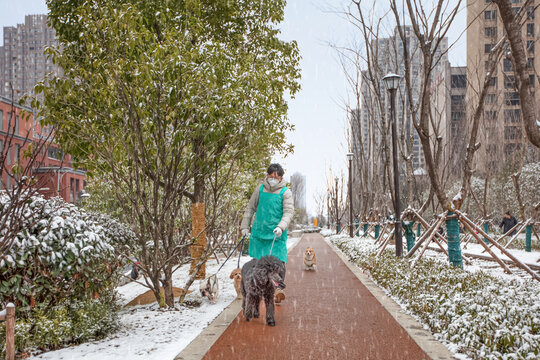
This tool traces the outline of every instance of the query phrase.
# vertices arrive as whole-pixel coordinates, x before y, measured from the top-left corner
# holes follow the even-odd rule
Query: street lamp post
[[[402,234],[401,228],[400,209],[399,180],[397,148],[397,129],[395,115],[395,95],[398,88],[401,77],[400,75],[389,73],[383,79],[385,85],[390,95],[392,130],[393,165],[394,179],[394,195],[395,201],[394,205],[395,213],[395,225],[394,230],[396,249],[396,256],[401,257],[403,256]]]
[[[349,153],[348,152],[347,157],[349,164],[349,182],[348,186],[349,198],[349,234],[352,239],[353,236],[353,208],[352,187],[352,162],[354,155],[353,153]]]
[[[340,230],[338,208],[338,177],[335,177],[335,207],[336,225],[336,234],[339,233]]]

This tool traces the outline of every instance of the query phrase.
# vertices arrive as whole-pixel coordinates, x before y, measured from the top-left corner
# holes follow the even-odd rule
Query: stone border
[[[361,282],[391,315],[403,328],[428,356],[432,359],[448,360],[455,359],[454,356],[446,346],[434,338],[432,334],[424,329],[420,323],[410,315],[406,313],[404,309],[392,299],[377,285],[367,276],[363,272],[359,267],[349,261],[345,254],[330,241],[325,238],[325,241],[334,251]]]
[[[242,301],[240,299],[236,299],[228,306],[194,339],[173,359],[176,360],[197,360],[202,359],[207,352],[239,314],[241,310]],[[287,249],[288,252],[295,247],[300,242],[299,238],[294,245]]]

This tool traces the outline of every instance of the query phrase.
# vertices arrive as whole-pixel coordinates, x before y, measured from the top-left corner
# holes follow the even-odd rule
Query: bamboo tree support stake
[[[373,239],[376,240],[375,235],[374,237],[375,230],[375,226],[377,225],[373,224],[370,224],[370,227],[368,231],[368,235]],[[373,231],[373,235],[372,233]]]
[[[429,235],[426,240],[418,257],[413,261],[412,266],[413,268],[422,256],[427,248],[429,244],[436,235],[437,234],[437,230],[444,220],[446,216],[446,211],[436,223],[436,226],[433,227],[429,233]]]
[[[445,255],[449,256],[448,252],[447,251],[443,246],[441,242],[447,244],[447,239],[436,231],[435,233],[435,237],[433,239],[437,244]],[[428,228],[428,224],[426,220],[422,218],[422,216],[417,213],[417,212],[413,210],[412,212],[414,213],[417,218],[418,221],[426,228]],[[471,261],[467,257],[462,254],[462,257],[464,261],[465,261],[467,265],[471,265]],[[436,239],[440,239],[440,241],[438,240]]]
[[[538,242],[540,242],[540,237],[534,228],[534,227],[533,225],[532,230],[536,237]]]
[[[411,268],[414,268],[417,263],[423,255],[433,238],[434,240],[436,231],[434,231],[434,232],[428,239],[424,244],[418,256],[413,261],[411,265]]]
[[[6,344],[5,348],[6,352],[5,360],[15,360],[15,306],[13,303],[9,303],[6,305],[6,309],[0,312],[0,320],[5,320],[6,324],[5,326],[6,340]]]
[[[383,243],[385,239],[384,234],[385,236],[388,227],[387,223],[383,223],[381,230],[378,237],[378,242]]]
[[[467,222],[463,222],[464,225],[467,229],[477,240],[486,250],[492,257],[492,258],[496,260],[506,273],[511,274],[512,274],[511,270],[508,267],[487,245],[482,240],[475,231]],[[461,216],[460,219],[462,219]]]
[[[516,233],[504,247],[506,250],[510,244],[515,240],[526,227],[530,219],[526,221],[523,224]]]
[[[473,238],[472,234],[468,233],[465,237],[463,242],[464,242],[463,248],[466,249],[469,243]]]
[[[416,243],[414,247],[405,255],[405,259],[411,257],[422,244],[431,234],[442,222],[442,220],[438,219],[429,227],[419,239]],[[445,217],[440,217],[443,218]]]
[[[475,226],[477,231],[483,236],[484,236],[495,246],[503,253],[508,257],[513,260],[516,265],[532,275],[535,280],[540,281],[540,276],[533,271],[526,265],[518,259],[510,252],[502,246],[496,242],[483,232],[483,230]],[[469,225],[474,226],[460,211],[454,211],[460,215],[460,218],[467,222]]]
[[[519,227],[522,223],[523,222],[518,222],[516,225],[505,233],[500,236],[496,241],[498,242],[505,238],[506,237]],[[490,242],[489,246],[491,247],[493,246]],[[484,249],[482,253],[487,252]]]
[[[394,235],[394,230],[392,230],[389,235],[388,238],[385,239],[381,246],[379,251],[376,256],[377,259],[382,253],[390,242]]]

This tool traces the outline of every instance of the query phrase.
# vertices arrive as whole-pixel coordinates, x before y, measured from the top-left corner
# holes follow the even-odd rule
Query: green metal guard
[[[526,252],[531,252],[532,244],[532,225],[527,225],[526,228],[526,235],[525,248]]]
[[[448,215],[446,221],[448,244],[449,261],[453,266],[463,268],[462,258],[461,251],[459,233],[460,235],[460,229],[457,217],[453,217],[454,213],[448,211]]]
[[[486,234],[489,234],[489,222],[485,221],[483,224],[483,229]],[[484,236],[484,239],[483,239],[486,244],[489,244],[489,241]]]
[[[414,247],[415,243],[415,236],[413,228],[414,224],[414,220],[410,222],[402,222],[402,224],[406,238],[407,243],[407,247],[408,253]]]

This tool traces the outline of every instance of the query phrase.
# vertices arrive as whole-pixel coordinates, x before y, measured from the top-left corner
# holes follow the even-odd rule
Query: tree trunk
[[[206,246],[206,220],[205,215],[204,192],[205,179],[203,170],[200,166],[198,161],[205,158],[204,139],[200,138],[195,138],[193,145],[195,157],[194,180],[194,188],[192,210],[192,238],[194,239],[194,243],[190,248],[192,260],[190,270],[190,274],[192,274],[203,253]],[[206,274],[205,262],[203,263],[195,277],[197,279],[204,279]]]
[[[518,88],[523,119],[526,135],[530,142],[536,147],[540,148],[540,127],[537,121],[537,113],[534,95],[533,96],[534,89],[530,88],[529,76],[527,68],[527,54],[524,47],[522,37],[522,27],[519,20],[514,14],[510,0],[492,0],[498,7],[501,18],[509,41],[516,77],[516,84]]]

